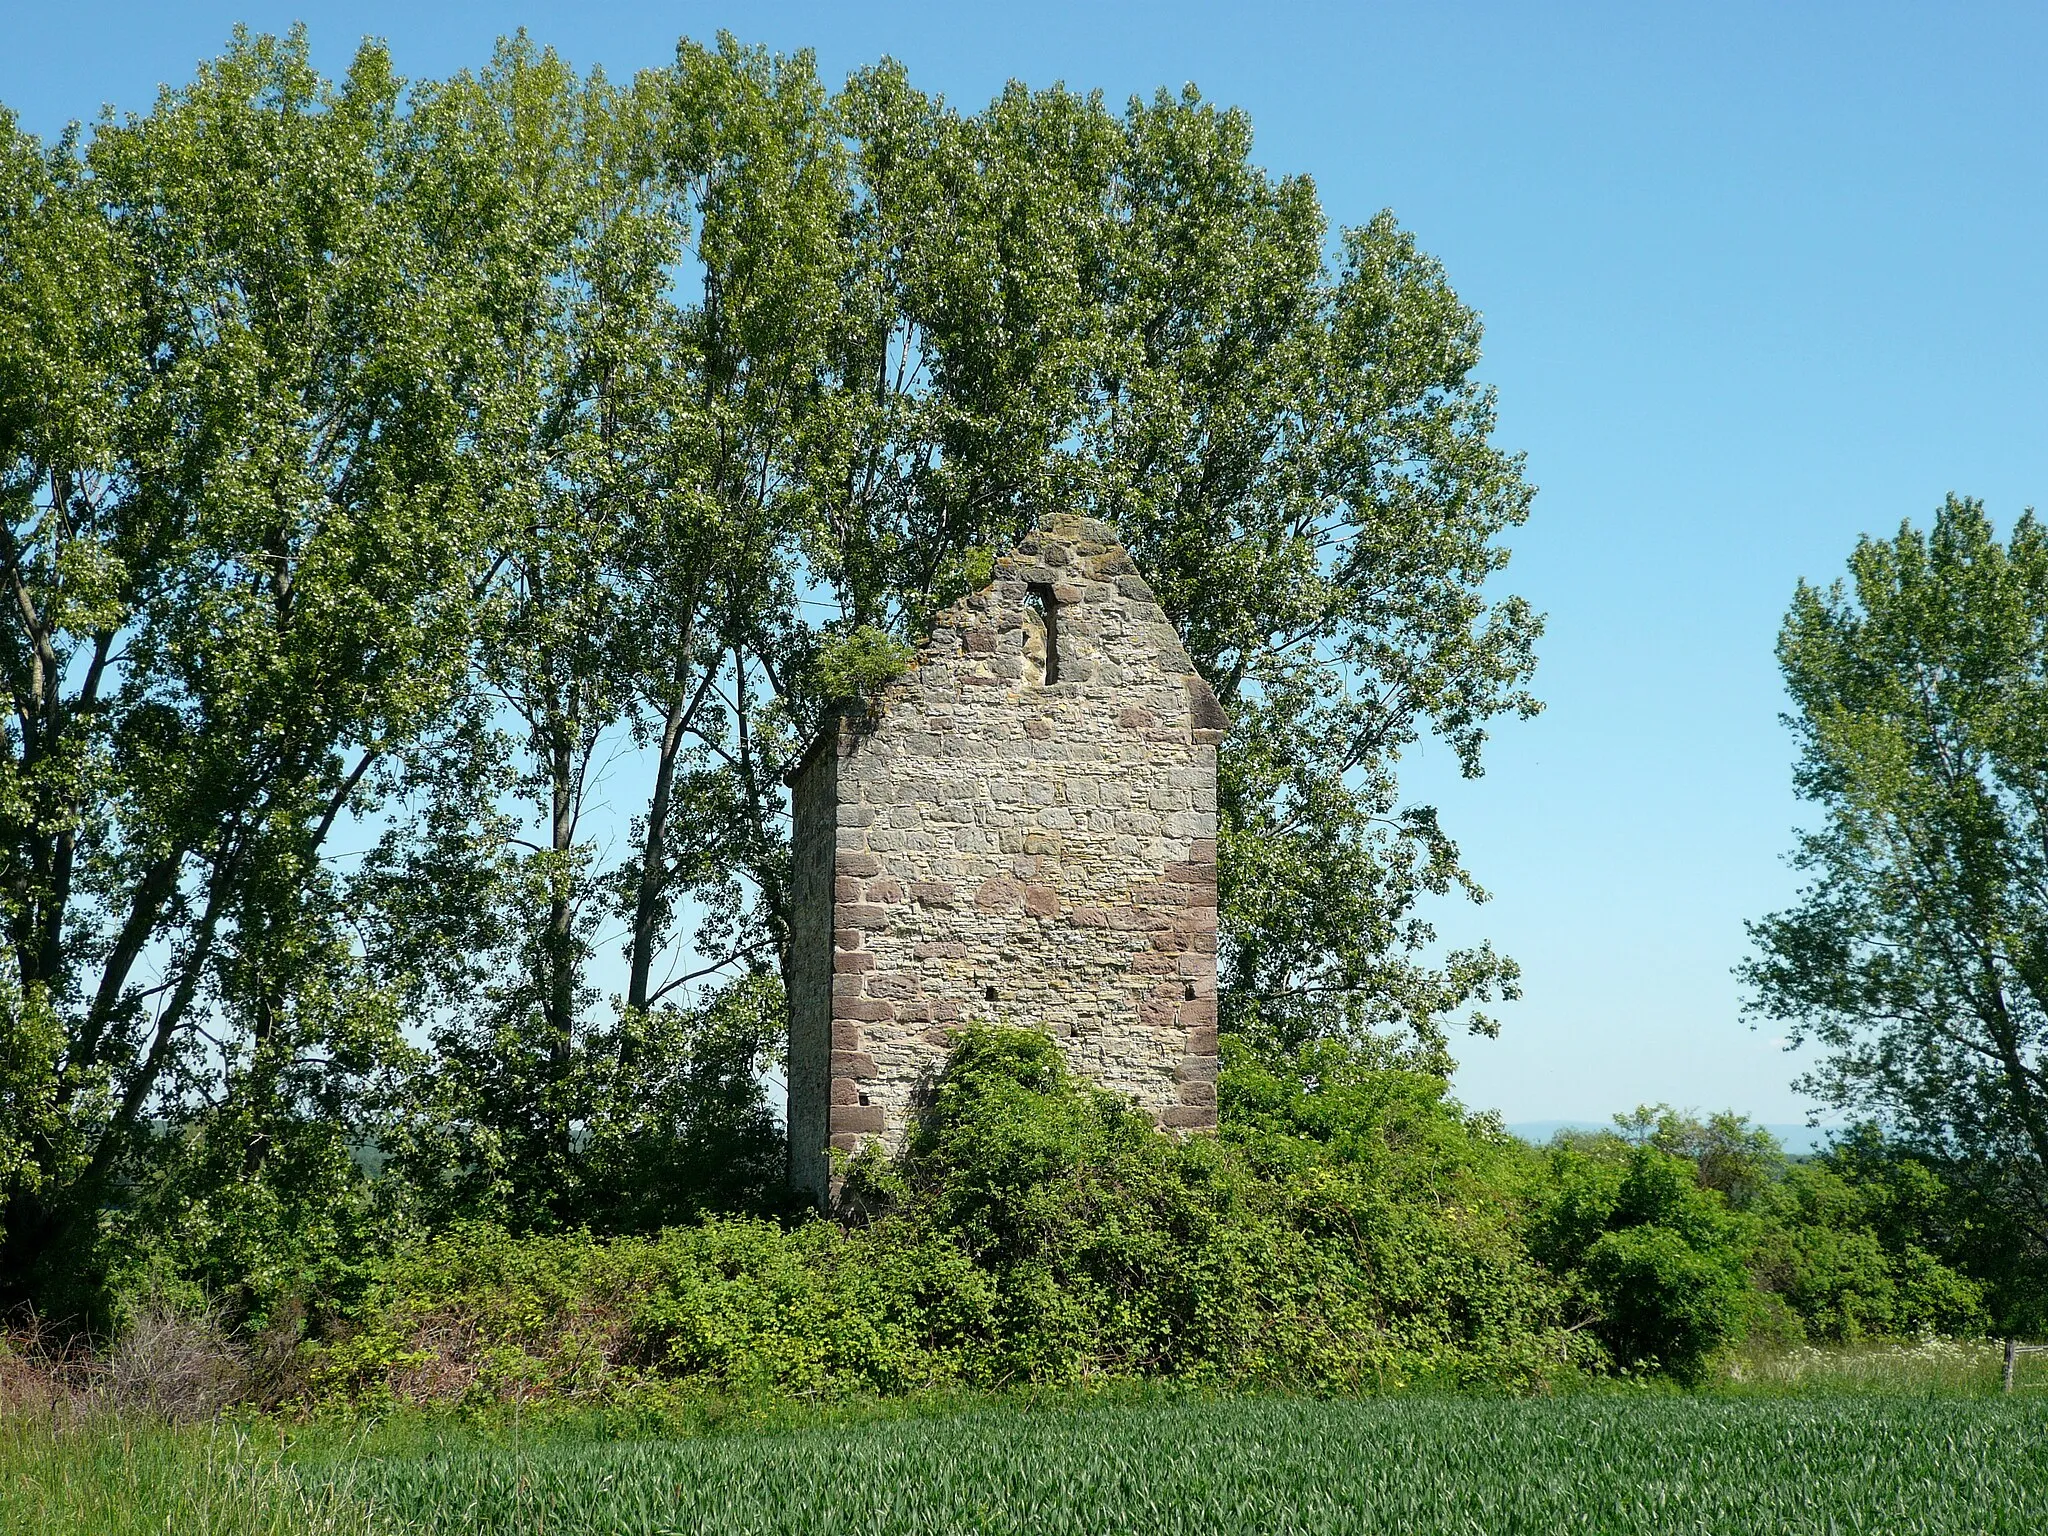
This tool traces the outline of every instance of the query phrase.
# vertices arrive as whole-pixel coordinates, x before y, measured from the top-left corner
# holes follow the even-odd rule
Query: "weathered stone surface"
[[[826,1149],[899,1142],[918,1085],[941,1063],[952,1028],[975,1020],[1042,1029],[1056,1038],[1073,1069],[1137,1100],[1165,1127],[1198,1131],[1215,1127],[1215,749],[1228,723],[1109,527],[1089,520],[1057,516],[996,564],[990,585],[940,615],[911,672],[858,717],[838,719],[792,777],[796,826],[789,1082],[793,1182],[825,1198],[831,1185]]]

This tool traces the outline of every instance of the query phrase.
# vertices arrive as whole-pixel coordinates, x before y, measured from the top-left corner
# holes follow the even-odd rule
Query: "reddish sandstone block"
[[[895,1004],[889,1002],[857,998],[847,999],[834,998],[834,1018],[867,1022],[883,1022],[894,1021],[896,1014]]]
[[[975,896],[975,905],[982,910],[1003,910],[1015,907],[1023,901],[1025,888],[1020,882],[1006,875],[998,875],[983,881],[977,888]]]
[[[830,1060],[830,1070],[834,1080],[861,1081],[872,1079],[878,1075],[878,1068],[872,1057],[862,1051],[833,1051]]]
[[[847,1133],[881,1134],[886,1128],[885,1110],[878,1106],[846,1105],[835,1104],[830,1107],[830,1130],[835,1136]]]

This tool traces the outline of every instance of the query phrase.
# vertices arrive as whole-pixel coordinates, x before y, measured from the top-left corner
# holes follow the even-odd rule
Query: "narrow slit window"
[[[1034,583],[1028,587],[1028,597],[1042,646],[1042,682],[1048,685],[1059,682],[1058,604],[1050,584]]]

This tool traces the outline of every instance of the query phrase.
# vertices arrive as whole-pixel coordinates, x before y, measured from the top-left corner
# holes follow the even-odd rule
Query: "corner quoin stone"
[[[996,562],[991,583],[942,612],[909,673],[863,709],[833,718],[793,772],[793,920],[789,1042],[790,1181],[823,1201],[831,1197],[830,1149],[897,1148],[918,1090],[941,1065],[953,1027],[973,1021],[1044,1030],[1056,1037],[1072,1070],[1139,1102],[1163,1128],[1204,1131],[1216,1125],[1216,751],[1229,722],[1108,524],[1060,514]]]

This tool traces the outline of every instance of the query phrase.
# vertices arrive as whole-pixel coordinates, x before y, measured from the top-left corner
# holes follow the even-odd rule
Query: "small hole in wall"
[[[869,1103],[868,1095],[864,1092],[858,1093],[858,1101],[861,1106],[867,1106]]]
[[[1059,657],[1058,604],[1051,584],[1033,583],[1028,586],[1028,600],[1037,634],[1027,639],[1027,649],[1042,647],[1042,682],[1048,686],[1060,681]]]
[[[1184,982],[1184,998],[1187,1000],[1193,1000],[1196,996],[1196,988],[1195,983],[1191,980]]]
[[[984,1000],[992,1002],[996,1000],[996,989],[992,986],[985,986],[983,992]]]

